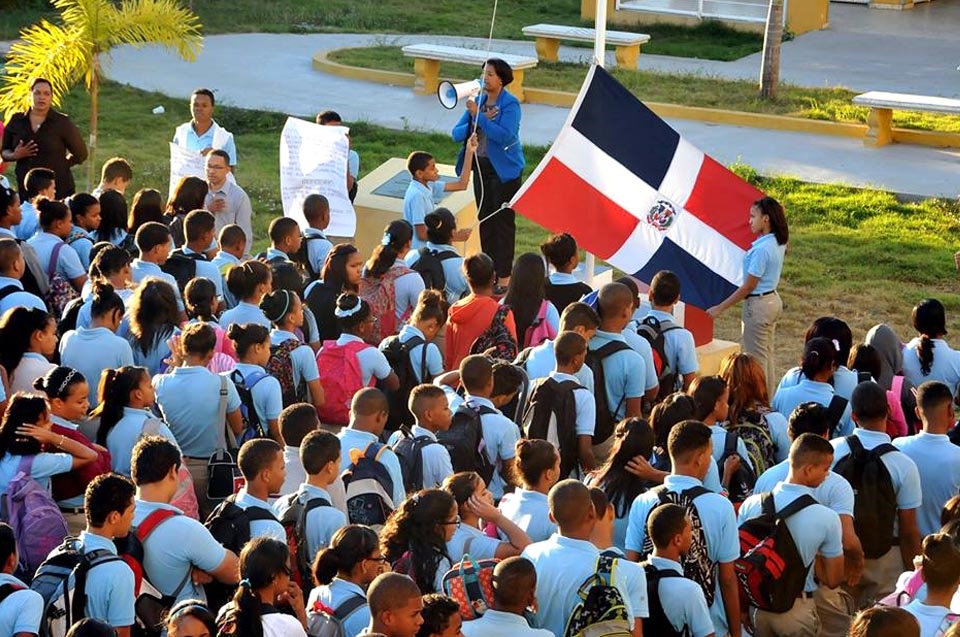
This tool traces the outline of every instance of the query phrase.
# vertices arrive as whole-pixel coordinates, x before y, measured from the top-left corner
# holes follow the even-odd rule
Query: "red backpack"
[[[415,273],[415,271],[403,265],[393,265],[383,276],[378,278],[367,275],[362,278],[359,287],[359,296],[370,305],[373,316],[378,317],[379,321],[373,325],[369,339],[371,343],[378,344],[384,338],[398,333],[398,320],[396,314],[396,297],[395,280],[407,274]],[[404,323],[409,316],[409,312],[400,318],[399,323]]]
[[[364,388],[358,353],[373,346],[361,341],[351,341],[341,347],[335,340],[324,341],[317,358],[317,362],[320,374],[320,381],[324,391],[324,405],[317,410],[319,418],[324,424],[343,425],[349,424],[350,404],[355,393]],[[372,376],[368,386],[375,384]]]
[[[549,301],[544,299],[541,304],[537,314],[530,326],[525,331],[523,339],[523,348],[532,347],[536,346],[547,340],[554,339],[557,335],[556,331],[547,319],[547,313]]]

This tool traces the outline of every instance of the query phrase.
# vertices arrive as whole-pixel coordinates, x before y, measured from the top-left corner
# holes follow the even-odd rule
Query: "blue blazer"
[[[522,146],[519,136],[521,113],[520,104],[516,97],[502,89],[495,105],[499,108],[497,115],[491,119],[482,114],[487,95],[482,93],[477,104],[480,109],[477,126],[488,138],[487,150],[488,157],[501,181],[506,182],[520,177],[525,164]],[[453,141],[463,143],[467,138],[472,126],[472,117],[466,109],[452,131]],[[465,151],[463,146],[458,155],[456,167],[457,174],[461,173]]]

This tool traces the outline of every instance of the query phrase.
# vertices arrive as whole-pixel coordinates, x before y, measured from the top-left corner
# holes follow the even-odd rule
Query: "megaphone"
[[[437,94],[440,104],[447,109],[454,109],[460,100],[464,98],[479,95],[482,89],[482,82],[478,79],[455,84],[447,80],[441,81],[438,87]]]

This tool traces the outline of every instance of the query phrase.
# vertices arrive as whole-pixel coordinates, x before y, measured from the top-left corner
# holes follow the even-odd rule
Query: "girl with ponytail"
[[[830,382],[840,362],[839,356],[840,348],[838,341],[820,337],[814,337],[807,341],[800,364],[800,380],[793,386],[779,388],[774,396],[772,404],[773,409],[782,414],[791,414],[798,405],[808,402],[815,402],[825,407],[829,407],[836,391]],[[850,408],[848,403],[842,417],[833,416],[833,427],[838,427],[842,422],[844,427],[850,426],[850,431],[840,430],[840,435],[852,434],[852,424],[850,420]]]
[[[239,361],[229,376],[235,385],[248,387],[252,398],[257,417],[264,431],[269,433],[270,437],[282,444],[278,422],[283,406],[281,385],[278,379],[267,374],[265,367],[271,358],[271,332],[266,328],[254,323],[241,325],[235,323],[230,326],[227,335],[239,357]]]
[[[188,282],[184,289],[184,299],[188,320],[184,325],[198,323],[208,324],[214,331],[216,335],[216,344],[214,356],[208,365],[208,369],[215,373],[227,372],[234,369],[237,357],[232,341],[228,338],[225,330],[220,327],[216,314],[219,303],[216,286],[212,280],[204,277],[197,277]]]
[[[448,209],[441,207],[427,214],[424,219],[427,237],[426,245],[418,250],[413,250],[408,253],[405,260],[412,269],[418,262],[428,254],[433,258],[438,260],[444,276],[445,283],[443,291],[447,301],[451,305],[463,297],[468,292],[468,284],[462,268],[463,258],[452,244],[456,236],[465,236],[457,232],[455,215]],[[466,228],[465,237],[470,235],[470,230]]]
[[[385,229],[380,245],[376,246],[366,265],[364,274],[360,284],[359,295],[369,303],[380,322],[372,328],[369,342],[377,346],[383,338],[396,334],[399,327],[411,314],[416,305],[420,293],[425,287],[422,277],[406,265],[403,258],[410,249],[413,233],[411,225],[403,220],[397,220],[390,223]]]
[[[313,566],[314,579],[320,584],[309,593],[307,608],[313,608],[319,605],[336,610],[349,600],[359,596],[366,600],[366,589],[379,574],[387,570],[387,561],[381,554],[377,535],[371,528],[361,525],[347,525],[339,530],[333,537],[329,546],[318,553]],[[349,637],[360,634],[370,623],[370,609],[364,602],[343,619],[344,634]]]
[[[179,332],[180,312],[178,308],[176,292],[168,282],[156,277],[147,277],[140,282],[130,303],[128,340],[133,352],[134,364],[146,367],[150,374],[159,374],[164,367],[164,361],[171,356],[170,338]]]
[[[82,294],[84,302],[79,311],[76,323],[76,327],[90,327],[92,320],[92,290],[98,284],[109,284],[122,300],[125,310],[130,305],[134,292],[130,267],[132,259],[126,250],[110,245],[101,249],[92,251],[88,282]]]
[[[299,338],[296,333],[304,324],[304,307],[297,293],[281,289],[265,294],[260,303],[260,309],[275,328],[269,333],[273,352],[266,366],[267,371],[277,377],[283,387],[283,407],[300,402],[309,402],[319,409],[324,403],[324,394],[320,381],[320,376],[314,351]]]
[[[270,267],[258,261],[248,260],[237,266],[232,267],[227,271],[225,282],[228,290],[237,301],[236,306],[222,313],[219,324],[226,331],[232,323],[257,323],[269,328],[272,324],[260,307],[261,300],[272,290],[272,276]]]
[[[18,307],[6,312],[0,319],[0,342],[4,343],[0,351],[0,362],[9,376],[9,393],[33,390],[33,381],[56,366],[49,361],[56,351],[57,340],[56,331],[56,319],[46,312],[35,308]]]
[[[429,383],[434,378],[443,373],[443,359],[441,351],[433,341],[446,323],[448,304],[441,291],[430,289],[420,293],[416,307],[408,323],[404,324],[396,338],[402,345],[413,339],[419,339],[422,343],[412,347],[407,354],[410,360],[416,383]],[[385,339],[380,346],[381,352],[388,348],[392,339]]]
[[[905,345],[903,351],[903,374],[907,380],[915,386],[927,381],[940,381],[947,385],[955,395],[960,381],[960,351],[953,350],[943,338],[947,334],[944,304],[936,299],[923,299],[912,310],[912,323],[919,335]]]

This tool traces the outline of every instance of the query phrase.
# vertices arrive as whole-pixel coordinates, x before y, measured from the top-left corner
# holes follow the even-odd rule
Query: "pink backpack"
[[[340,347],[335,340],[323,341],[322,347],[317,357],[321,385],[324,391],[324,405],[317,410],[321,422],[330,425],[349,425],[350,404],[355,393],[364,388],[358,353],[372,346],[360,341],[352,341]],[[368,386],[375,384],[372,376]]]
[[[523,340],[523,349],[536,346],[547,340],[554,339],[557,333],[547,319],[547,313],[549,301],[544,299],[541,304],[537,314],[530,326],[526,329]]]
[[[905,436],[909,433],[905,414],[902,407],[901,398],[904,379],[903,375],[895,375],[892,380],[891,390],[886,392],[889,411],[887,419],[887,432],[891,438],[895,438]]]
[[[31,477],[32,466],[35,456],[22,456],[17,473],[9,483],[0,508],[0,517],[12,527],[18,547],[20,564],[18,570],[28,581],[50,552],[59,546],[69,533],[66,521],[49,491]]]
[[[399,265],[394,265],[380,278],[365,276],[361,279],[359,290],[359,296],[371,306],[373,316],[378,317],[379,321],[373,325],[369,342],[377,344],[384,338],[398,333],[398,320],[396,314],[396,297],[395,280],[415,271],[405,266]],[[409,311],[399,319],[399,324],[405,322],[409,316]]]

